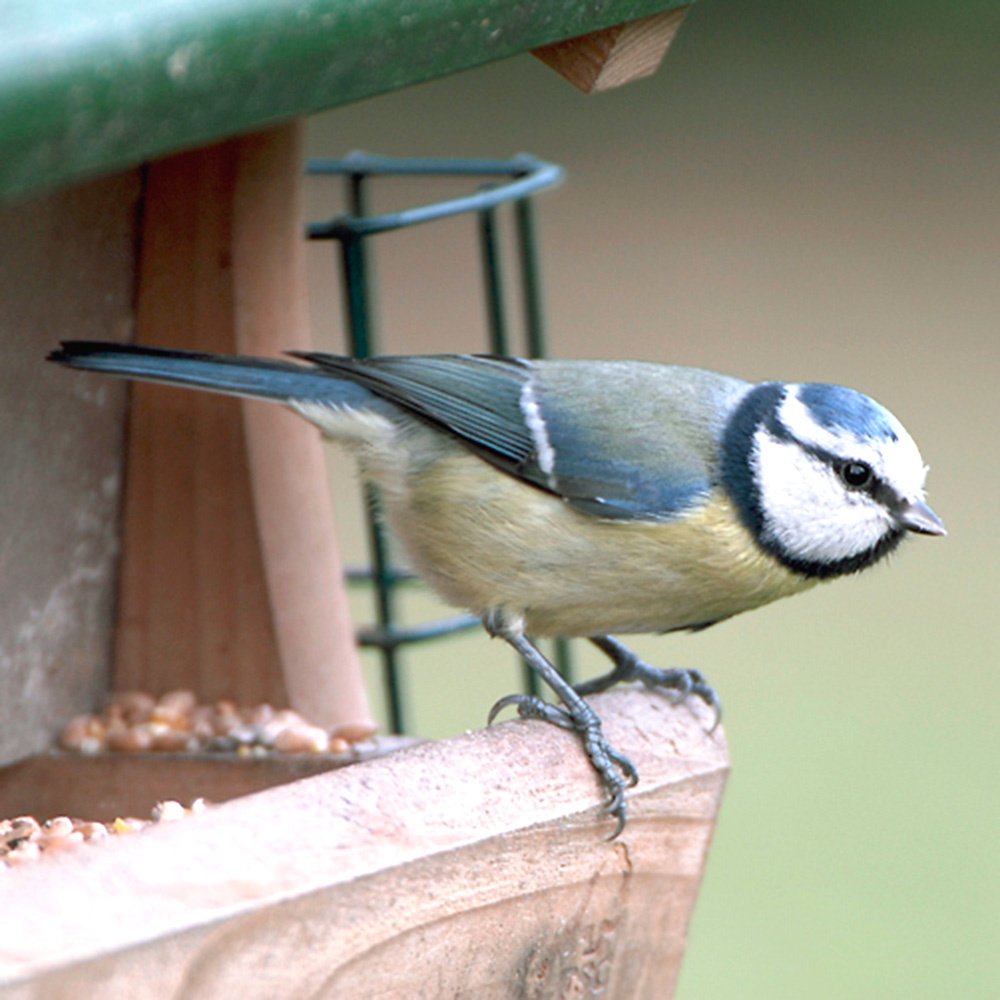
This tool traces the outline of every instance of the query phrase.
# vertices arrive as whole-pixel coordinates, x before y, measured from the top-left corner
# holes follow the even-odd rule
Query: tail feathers
[[[141,380],[202,389],[226,394],[284,402],[307,401],[364,408],[371,405],[373,398],[367,390],[333,374],[290,362],[250,357],[228,356],[92,341],[67,341],[49,355],[48,359],[71,368]]]

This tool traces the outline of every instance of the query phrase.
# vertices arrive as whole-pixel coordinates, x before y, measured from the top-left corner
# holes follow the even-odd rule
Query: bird
[[[700,671],[651,667],[630,651],[614,635],[698,630],[841,576],[862,571],[887,557],[908,534],[945,535],[944,524],[925,502],[926,469],[914,440],[890,410],[854,389],[823,383],[752,382],[702,369],[636,361],[525,359],[485,355],[387,355],[359,359],[316,352],[288,352],[294,360],[221,355],[94,341],[66,341],[48,359],[70,368],[278,402],[355,452],[363,479],[380,487],[384,514],[418,572],[446,601],[478,615],[487,633],[511,644],[559,699],[558,705],[530,695],[512,694],[493,705],[490,723],[503,708],[574,731],[605,789],[604,810],[616,820],[615,838],[626,823],[626,790],[640,779],[631,760],[611,745],[587,696],[622,682],[639,682],[679,701],[697,697],[719,717],[719,699]],[[538,637],[588,638],[611,659],[611,671],[572,686],[536,647]]]

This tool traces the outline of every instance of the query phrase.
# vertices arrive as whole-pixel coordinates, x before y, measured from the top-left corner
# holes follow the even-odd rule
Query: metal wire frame
[[[348,214],[308,225],[307,236],[313,240],[333,240],[339,243],[342,284],[351,355],[363,358],[377,353],[371,272],[371,248],[366,241],[376,235],[469,212],[478,213],[479,252],[482,259],[488,350],[497,356],[510,354],[505,284],[500,251],[498,209],[512,203],[524,316],[525,356],[540,357],[546,352],[539,263],[532,195],[562,181],[564,169],[524,153],[506,160],[390,158],[354,151],[341,159],[310,159],[305,168],[310,175],[338,175],[345,179]],[[400,647],[435,639],[478,625],[475,616],[461,615],[413,627],[398,626],[396,590],[413,577],[391,565],[386,537],[378,515],[379,499],[376,489],[366,488],[366,504],[371,567],[349,572],[349,578],[371,581],[375,588],[375,626],[358,630],[359,643],[380,649],[390,726],[394,732],[405,732],[407,719],[400,687]],[[473,194],[379,215],[370,213],[370,179],[389,176],[421,176],[487,178]],[[563,676],[570,677],[572,666],[568,643],[557,639],[553,644],[553,660]],[[534,670],[523,664],[524,690],[537,695],[538,683]]]

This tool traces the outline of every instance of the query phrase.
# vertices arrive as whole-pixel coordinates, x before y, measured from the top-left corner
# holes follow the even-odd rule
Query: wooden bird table
[[[601,790],[574,737],[545,725],[519,721],[343,767],[327,758],[228,759],[170,756],[73,758],[49,752],[63,724],[116,690],[192,688],[200,698],[290,704],[321,725],[372,728],[348,619],[320,444],[314,431],[288,414],[196,393],[71,376],[41,361],[60,339],[119,339],[197,349],[271,354],[308,346],[301,226],[301,115],[524,52],[534,52],[587,91],[616,85],[654,70],[687,8],[667,0],[420,0],[401,18],[399,0],[305,0],[295,5],[219,0],[184,6],[97,0],[87,5],[25,4],[0,36],[0,384],[4,534],[0,542],[0,803],[5,814],[75,812],[93,819],[146,812],[158,798],[208,795],[220,804],[199,815],[0,871],[0,999],[112,998],[473,997],[670,997],[728,765],[723,733],[705,734],[706,718],[659,695],[624,689],[595,698],[610,737],[640,768],[625,833],[608,843],[613,824],[600,810]]]

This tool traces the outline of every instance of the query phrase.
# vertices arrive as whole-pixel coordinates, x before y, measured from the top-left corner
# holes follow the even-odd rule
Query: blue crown
[[[799,386],[798,397],[819,425],[829,430],[846,431],[859,438],[863,438],[896,441],[898,437],[895,418],[883,407],[868,397],[851,389],[835,385],[812,383]]]

